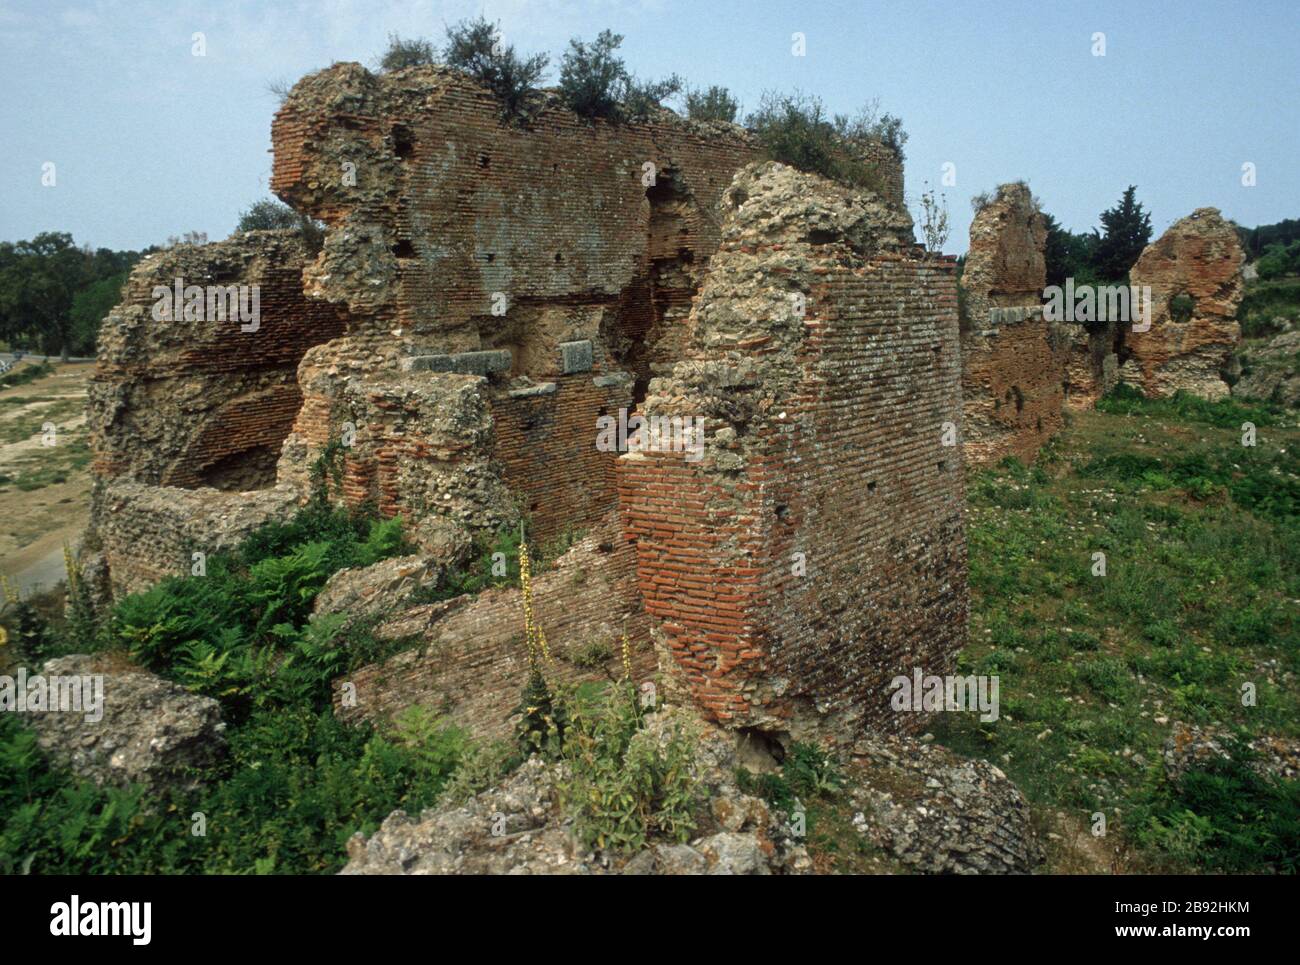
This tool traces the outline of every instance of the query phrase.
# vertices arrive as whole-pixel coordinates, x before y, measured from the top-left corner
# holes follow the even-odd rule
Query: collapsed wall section
[[[619,458],[619,494],[628,537],[636,546],[640,584],[664,665],[678,686],[713,718],[731,726],[798,735],[815,731],[849,738],[867,727],[908,731],[920,722],[889,707],[889,681],[898,674],[947,672],[965,638],[967,599],[960,454],[942,443],[942,423],[960,418],[960,370],[954,264],[920,257],[911,248],[911,222],[879,202],[777,164],[744,168],[728,191],[723,240],[693,311],[694,356],[651,384],[644,408],[647,418],[704,419],[707,443],[698,461],[683,452],[646,448]]]
[[[1066,366],[1070,355],[1070,334],[1064,326],[1046,320],[1041,303],[1046,280],[1046,222],[1027,186],[1020,182],[999,186],[995,197],[979,210],[971,224],[969,253],[960,281],[963,297],[961,349],[964,426],[962,432],[965,456],[971,464],[993,463],[1009,455],[1031,462],[1042,445],[1061,429]]]
[[[214,244],[177,246],[147,257],[133,270],[118,304],[101,325],[96,369],[88,393],[88,420],[94,457],[90,524],[83,545],[83,564],[97,595],[141,589],[165,575],[189,571],[190,554],[221,541],[225,532],[247,533],[256,523],[281,516],[289,502],[304,494],[275,490],[277,459],[303,402],[295,371],[308,348],[343,334],[347,318],[339,307],[304,297],[301,273],[308,257],[299,235],[286,231],[253,231]]]
[[[148,485],[121,478],[103,484],[96,495],[95,533],[100,546],[99,560],[106,569],[115,593],[124,594],[145,590],[166,577],[190,575],[210,555],[234,550],[249,534],[268,521],[288,519],[299,507],[295,493],[285,488],[245,493],[230,493],[207,489],[186,489]],[[96,567],[89,571],[96,582],[103,578]]]
[[[305,298],[300,277],[306,258],[300,239],[292,232],[258,231],[203,246],[181,245],[147,257],[133,270],[120,302],[101,326],[96,369],[90,386],[88,412],[97,476],[185,488],[205,486],[226,490],[251,490],[274,485],[276,460],[301,402],[295,371],[307,348],[343,333],[344,319],[336,307]]]
[[[514,588],[489,588],[473,596],[407,608],[375,629],[380,640],[418,635],[423,645],[359,669],[334,681],[334,710],[339,719],[378,721],[393,717],[412,706],[425,706],[481,739],[511,739],[530,671],[523,635],[521,591]],[[649,621],[638,595],[634,549],[624,540],[616,515],[611,512],[549,569],[533,576],[533,615],[548,636],[550,659],[543,668],[549,685],[570,686],[617,681],[628,671],[633,681],[647,682],[655,672],[655,655],[649,641]],[[625,633],[628,641],[625,667],[622,640]]]
[[[1244,292],[1241,268],[1244,257],[1235,227],[1214,208],[1201,208],[1173,224],[1160,238],[1145,249],[1129,274],[1134,288],[1151,287],[1152,308],[1149,328],[1124,332],[1124,362],[1120,370],[1121,379],[1151,397],[1169,396],[1180,390],[1212,401],[1227,397],[1229,388],[1222,375],[1241,336],[1236,314]]]

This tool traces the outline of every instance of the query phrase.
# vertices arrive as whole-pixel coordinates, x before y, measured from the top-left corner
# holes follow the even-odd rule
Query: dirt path
[[[85,415],[86,390],[93,367],[85,364],[55,365],[53,373],[26,384],[0,388],[0,573],[8,577],[24,594],[52,587],[65,577],[63,550],[65,542],[75,547],[86,525],[89,510],[90,454]],[[50,423],[54,426],[54,436],[47,436]],[[23,371],[25,361],[13,371]]]

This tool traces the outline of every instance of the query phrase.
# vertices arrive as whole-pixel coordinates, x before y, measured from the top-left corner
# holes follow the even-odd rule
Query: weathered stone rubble
[[[1232,387],[1232,396],[1253,401],[1275,402],[1290,407],[1300,406],[1300,329],[1280,333],[1266,343],[1244,347],[1239,354],[1239,377]]]
[[[1229,759],[1232,755],[1233,733],[1229,728],[1218,726],[1204,726],[1175,722],[1163,749],[1163,756],[1166,773],[1171,780],[1178,780],[1191,768],[1218,759]],[[1247,739],[1246,746],[1257,756],[1249,765],[1260,774],[1290,780],[1300,777],[1300,740],[1273,735],[1261,735]]]
[[[764,874],[810,872],[811,863],[803,846],[792,839],[780,815],[773,814],[761,800],[740,792],[733,782],[736,762],[734,738],[685,714],[666,710],[652,716],[634,740],[663,742],[683,720],[699,737],[695,776],[708,800],[702,832],[688,843],[654,843],[636,854],[587,850],[576,838],[564,805],[563,788],[568,777],[567,767],[532,757],[496,788],[482,792],[466,802],[424,812],[418,820],[400,811],[391,815],[370,839],[356,834],[348,845],[349,862],[341,874]],[[493,835],[493,828],[504,822],[504,834]]]
[[[909,870],[928,873],[995,874],[1031,873],[1043,858],[1030,824],[1028,805],[1020,791],[997,767],[986,761],[961,758],[934,744],[895,738],[870,737],[852,747],[851,799],[858,812],[853,821],[859,832],[896,857]]]
[[[661,741],[684,718],[699,736],[696,775],[706,802],[698,835],[687,843],[653,842],[634,854],[586,850],[576,840],[561,793],[568,775],[564,765],[549,765],[533,757],[500,785],[465,802],[424,812],[418,819],[397,811],[368,839],[358,833],[349,843],[346,874],[802,874],[813,872],[813,865],[788,816],[770,809],[764,801],[740,791],[735,783],[736,768],[755,762],[739,752],[736,736],[673,709],[653,715],[637,740]],[[858,811],[853,824],[883,853],[876,867],[885,872],[964,873],[1020,873],[1032,871],[1041,858],[1029,827],[1024,799],[1000,771],[984,762],[961,761],[941,749],[912,741],[871,739],[854,746],[848,770],[849,786],[840,791]],[[493,835],[493,825],[504,826],[504,834]]]
[[[64,711],[33,712],[24,716],[37,735],[39,745],[54,761],[96,784],[122,786],[138,782],[154,795],[171,786],[190,790],[199,783],[199,773],[208,768],[225,752],[224,725],[217,700],[192,694],[180,686],[141,669],[108,662],[105,657],[74,655],[47,661],[41,672],[46,676],[103,675],[103,719],[89,721],[84,713]]]
[[[1180,390],[1211,400],[1225,398],[1230,391],[1222,376],[1241,334],[1235,318],[1244,290],[1241,269],[1244,258],[1236,228],[1213,208],[1201,208],[1175,223],[1142,253],[1130,274],[1132,286],[1151,288],[1153,308],[1150,330],[1124,332],[1124,347],[1128,357],[1120,368],[1120,378],[1150,397],[1169,396]],[[1177,319],[1175,299],[1185,296],[1191,300],[1189,318]]]

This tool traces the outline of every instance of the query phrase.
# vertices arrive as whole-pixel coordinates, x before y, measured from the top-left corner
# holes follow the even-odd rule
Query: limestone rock
[[[1203,726],[1174,722],[1163,751],[1166,774],[1173,780],[1180,779],[1190,769],[1217,759],[1231,759],[1233,739],[1230,729],[1220,726]],[[1300,776],[1300,740],[1272,735],[1260,735],[1246,741],[1246,747],[1257,756],[1249,765],[1260,774],[1290,780]]]
[[[1240,378],[1231,388],[1234,397],[1255,401],[1275,402],[1291,407],[1300,407],[1300,329],[1279,334],[1266,343],[1243,347],[1239,355],[1241,369]]]

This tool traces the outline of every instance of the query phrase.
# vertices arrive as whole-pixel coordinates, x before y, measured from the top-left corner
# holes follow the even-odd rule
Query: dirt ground
[[[63,548],[65,541],[75,547],[88,519],[91,457],[85,417],[86,393],[93,363],[54,364],[54,373],[26,384],[0,388],[0,571],[25,592],[51,587],[64,577]],[[17,374],[31,365],[25,362],[12,369]]]

